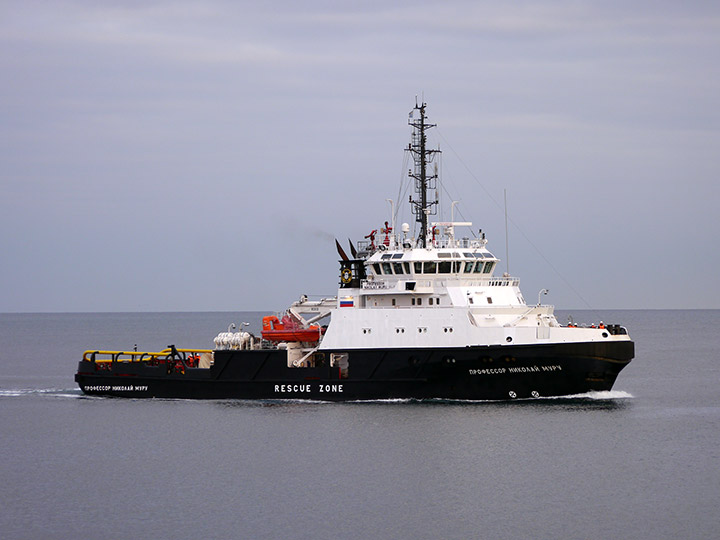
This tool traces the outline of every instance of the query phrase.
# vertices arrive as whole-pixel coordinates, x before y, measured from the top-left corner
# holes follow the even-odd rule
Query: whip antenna
[[[507,191],[508,190],[504,189],[504,201],[505,223],[505,232],[506,254],[506,271],[508,275],[510,274],[509,269],[509,238],[508,223],[507,200]]]

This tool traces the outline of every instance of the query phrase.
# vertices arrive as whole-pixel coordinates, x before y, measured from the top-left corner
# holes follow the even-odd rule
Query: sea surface
[[[720,311],[633,311],[572,311],[575,322],[622,323],[636,342],[636,358],[620,375],[612,392],[559,398],[495,403],[380,402],[354,403],[151,400],[83,397],[72,378],[85,349],[163,349],[166,345],[212,347],[212,338],[231,323],[249,322],[258,334],[261,313],[0,314],[0,539],[315,539],[680,539],[720,539]],[[564,322],[571,312],[561,311],[558,318]]]

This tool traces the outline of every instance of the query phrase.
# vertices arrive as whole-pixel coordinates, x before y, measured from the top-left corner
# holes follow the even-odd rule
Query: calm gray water
[[[214,336],[231,322],[252,321],[257,332],[259,314],[205,313],[65,314],[0,314],[0,431],[1,478],[0,536],[5,539],[92,538],[220,539],[513,538],[605,539],[720,538],[718,502],[720,495],[720,311],[649,311],[573,312],[576,322],[602,320],[625,324],[636,342],[636,359],[622,372],[612,394],[507,403],[293,403],[85,398],[76,389],[72,378],[81,353],[87,348],[152,349],[168,345],[210,347]]]

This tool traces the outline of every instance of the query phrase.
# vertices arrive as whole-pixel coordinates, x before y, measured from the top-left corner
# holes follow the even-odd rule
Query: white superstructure
[[[512,345],[617,339],[629,339],[627,335],[616,335],[605,327],[588,328],[564,327],[559,324],[550,305],[527,305],[516,277],[494,275],[498,260],[486,247],[487,239],[470,240],[466,238],[457,241],[451,233],[435,234],[426,249],[413,247],[414,240],[391,238],[387,247],[383,244],[371,248],[372,252],[364,262],[365,278],[358,280],[347,272],[340,278],[348,284],[341,283],[335,308],[320,349],[357,348],[452,347],[498,345]],[[439,225],[451,231],[460,225],[471,226],[470,222],[433,224],[433,231]],[[346,286],[354,281],[357,286]]]

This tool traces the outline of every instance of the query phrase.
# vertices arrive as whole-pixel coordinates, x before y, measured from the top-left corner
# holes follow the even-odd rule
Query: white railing
[[[359,252],[365,253],[369,256],[377,251],[390,250],[396,250],[404,248],[417,248],[416,239],[404,238],[399,235],[389,234],[387,240],[387,245],[385,242],[385,234],[378,234],[372,244],[369,240],[361,240],[357,242]],[[428,244],[435,248],[472,249],[482,249],[487,243],[485,239],[465,238],[457,239],[444,236],[440,237],[436,236],[434,241],[430,235],[428,238]]]
[[[458,274],[452,275],[438,274],[437,277],[429,279],[427,275],[422,275],[422,279],[415,279],[411,273],[410,275],[398,275],[392,280],[377,279],[371,280],[363,280],[361,286],[362,290],[386,290],[395,289],[400,282],[414,282],[416,288],[431,287],[435,286],[446,287],[450,281],[454,285],[461,281],[463,286],[475,286],[479,287],[496,286],[519,286],[519,278],[513,277],[476,277],[470,274]]]

